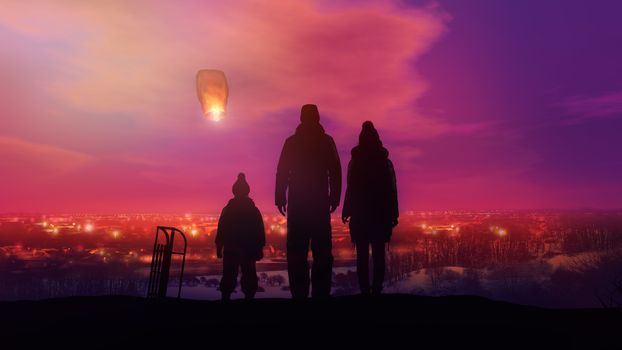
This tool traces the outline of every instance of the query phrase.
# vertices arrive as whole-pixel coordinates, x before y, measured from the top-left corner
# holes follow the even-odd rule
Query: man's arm
[[[332,137],[329,137],[329,153],[328,170],[329,182],[330,190],[329,188],[330,209],[331,213],[334,212],[339,205],[340,201],[342,180],[341,175],[341,167],[340,160],[335,143]]]
[[[286,140],[282,149],[277,168],[276,178],[275,195],[275,204],[278,208],[281,214],[285,215],[287,200],[286,195],[289,182],[290,175],[291,161],[291,154],[289,138],[288,140]]]

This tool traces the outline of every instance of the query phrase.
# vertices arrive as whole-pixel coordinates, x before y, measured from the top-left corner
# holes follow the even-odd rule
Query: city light
[[[222,262],[215,255],[215,243],[213,238],[218,226],[218,214],[193,214],[189,222],[183,212],[178,214],[153,214],[55,215],[45,219],[38,215],[19,217],[17,221],[13,215],[0,216],[0,230],[5,229],[6,239],[12,243],[0,247],[0,257],[6,261],[21,261],[20,273],[36,275],[51,266],[59,266],[84,279],[90,278],[89,274],[79,275],[86,267],[119,274],[130,279],[139,271],[145,270],[151,263],[155,226],[177,226],[188,236],[187,267],[202,274],[207,274],[220,269]],[[405,264],[416,270],[440,266],[471,267],[478,270],[483,266],[502,266],[506,263],[524,263],[524,256],[552,259],[557,263],[563,260],[558,254],[566,254],[564,244],[574,237],[591,237],[581,249],[593,249],[593,243],[603,239],[605,223],[601,226],[587,227],[575,223],[574,218],[566,219],[563,212],[498,212],[489,214],[485,212],[427,212],[424,223],[419,212],[401,217],[402,229],[393,231],[391,242],[391,264],[400,272]],[[260,268],[270,274],[272,269],[286,268],[287,236],[287,221],[270,213],[265,215],[266,244]],[[345,266],[352,269],[355,263],[356,251],[353,247],[348,226],[337,220],[332,221],[332,240],[334,257],[340,269]],[[336,272],[343,281],[334,283],[350,283],[345,269]],[[612,222],[620,222],[622,216],[617,212],[610,215]],[[572,213],[590,219],[594,217],[588,213]],[[183,243],[175,238],[176,249]],[[67,293],[75,292],[68,286]],[[577,249],[576,243],[568,249]]]
[[[423,229],[423,233],[426,234],[436,235],[442,232],[449,234],[454,235],[459,232],[459,228],[458,228],[453,224],[449,225],[445,224],[438,224],[432,225],[426,224],[422,224],[421,227]]]
[[[497,235],[502,237],[507,235],[508,233],[507,229],[499,227],[500,226],[490,226],[490,231]]]

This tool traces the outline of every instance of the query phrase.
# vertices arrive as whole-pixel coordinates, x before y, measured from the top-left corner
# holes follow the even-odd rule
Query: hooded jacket
[[[319,122],[303,122],[297,128],[295,134],[286,140],[282,150],[277,168],[276,180],[275,205],[288,205],[288,220],[312,220],[316,217],[323,220],[325,216],[329,216],[329,205],[339,205],[341,193],[341,167],[339,158],[333,138],[326,134]]]
[[[387,149],[380,144],[375,145],[360,145],[353,148],[351,152],[352,158],[348,165],[347,186],[342,215],[350,218],[350,230],[353,240],[363,237],[372,238],[376,234],[389,241],[392,223],[399,215],[395,171]]]

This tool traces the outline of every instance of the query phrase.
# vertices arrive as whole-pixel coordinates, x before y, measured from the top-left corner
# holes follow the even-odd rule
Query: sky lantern
[[[197,86],[197,94],[202,107],[202,111],[206,118],[210,119],[216,122],[221,120],[226,110],[228,95],[228,85],[224,72],[217,70],[206,69],[198,71],[196,78]]]

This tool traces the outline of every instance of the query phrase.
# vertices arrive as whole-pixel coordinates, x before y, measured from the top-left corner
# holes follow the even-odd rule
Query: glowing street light
[[[498,226],[491,226],[490,229],[490,231],[497,235],[502,237],[507,235],[508,231],[505,229]]]

